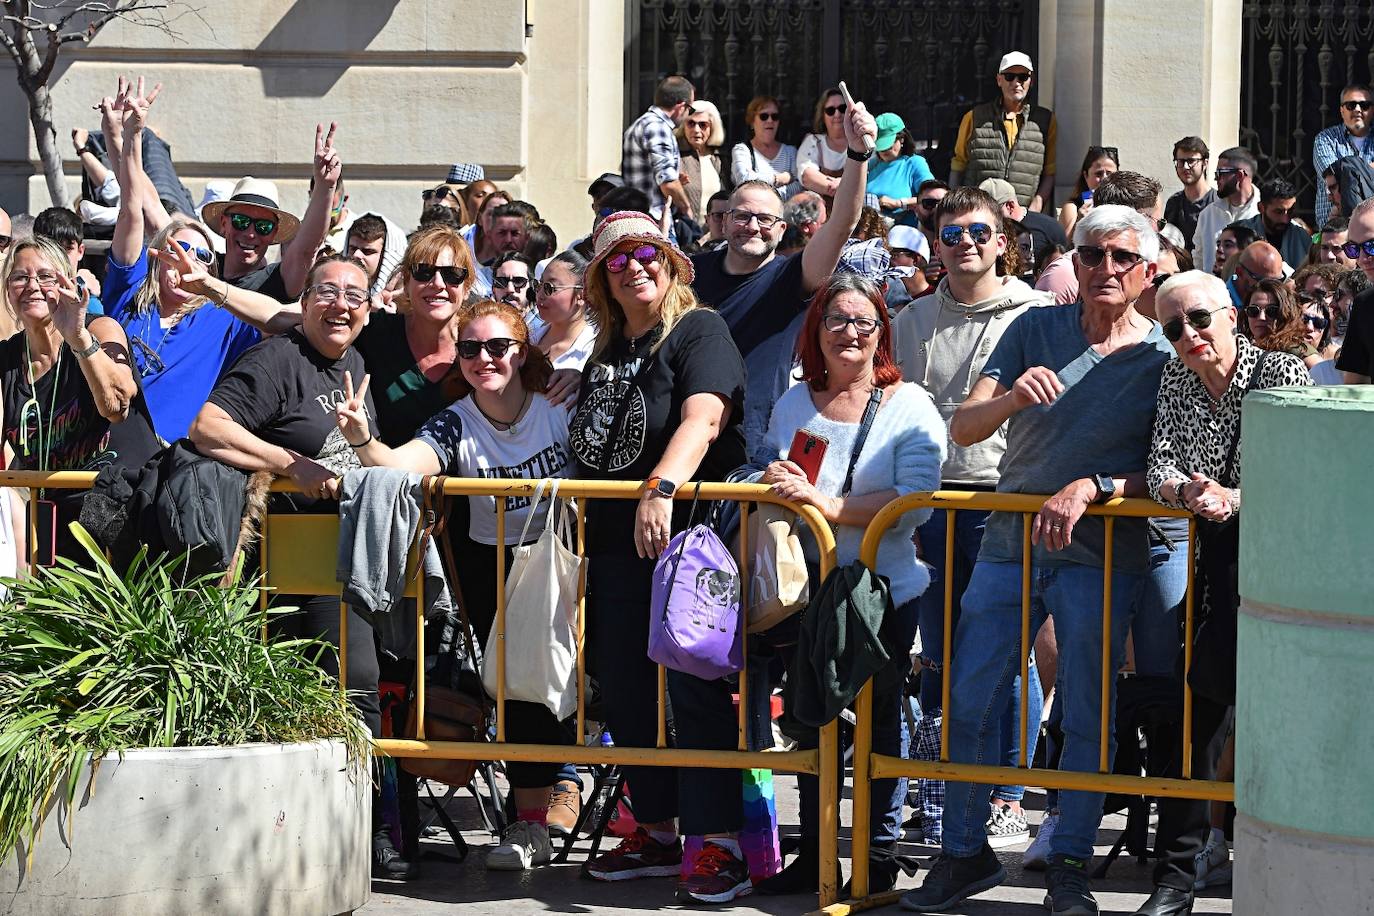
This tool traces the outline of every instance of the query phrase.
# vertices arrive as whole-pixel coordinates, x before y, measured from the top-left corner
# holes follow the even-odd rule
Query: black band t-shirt
[[[1336,365],[1338,370],[1374,378],[1374,290],[1366,290],[1354,298],[1347,330]]]
[[[289,295],[282,275],[280,262],[264,263],[256,269],[242,276],[234,278],[223,277],[223,258],[220,257],[220,276],[229,284],[238,288],[257,292],[283,303],[293,302],[300,297]]]
[[[722,317],[709,309],[695,309],[682,317],[656,351],[651,352],[652,337],[635,345],[617,334],[608,349],[586,365],[578,407],[568,433],[580,478],[642,481],[650,476],[680,424],[682,405],[691,395],[708,392],[718,394],[731,402],[730,416],[700,464],[692,479],[719,481],[745,461],[744,439],[740,427],[744,402],[745,364]],[[633,525],[635,500],[602,500],[588,504],[588,547],[630,544],[627,524]],[[618,413],[624,414],[615,430],[611,429]],[[619,410],[623,398],[630,399],[623,413]]]
[[[362,356],[350,347],[337,361],[317,352],[298,327],[285,333],[265,340],[248,350],[210,393],[209,401],[224,410],[231,418],[263,440],[309,457],[338,475],[362,465],[337,425],[336,407],[345,400],[344,373],[349,371],[356,385],[365,374]],[[365,409],[370,418],[376,415],[370,390],[365,397]]]

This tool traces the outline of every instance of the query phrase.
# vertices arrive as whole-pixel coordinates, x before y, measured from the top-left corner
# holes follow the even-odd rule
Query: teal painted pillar
[[[1234,902],[1236,914],[1374,914],[1374,481],[1374,385],[1258,391],[1244,399],[1240,587],[1236,744],[1236,806]]]

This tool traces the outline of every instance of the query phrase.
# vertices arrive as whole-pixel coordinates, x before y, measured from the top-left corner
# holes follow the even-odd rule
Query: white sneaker
[[[1207,887],[1229,884],[1232,879],[1232,866],[1229,849],[1223,831],[1217,828],[1212,828],[1207,842],[1203,850],[1195,856],[1195,890],[1201,890]]]
[[[522,821],[514,821],[503,832],[501,844],[491,849],[486,858],[486,867],[490,870],[523,871],[549,862],[552,857],[552,846],[546,825]]]
[[[1023,854],[1022,861],[1023,867],[1030,870],[1042,870],[1046,869],[1050,848],[1050,843],[1058,824],[1060,816],[1057,810],[1046,813],[1038,828],[1034,839],[1031,844]]]

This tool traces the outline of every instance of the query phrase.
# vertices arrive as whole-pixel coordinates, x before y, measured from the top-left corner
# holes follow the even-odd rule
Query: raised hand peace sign
[[[210,284],[211,279],[207,266],[198,260],[175,239],[171,239],[166,247],[162,249],[148,248],[148,254],[156,259],[163,267],[165,273],[172,285],[191,295],[211,296],[214,292]]]
[[[354,448],[359,448],[371,441],[372,436],[365,406],[365,398],[371,375],[365,374],[355,393],[350,371],[344,373],[344,388],[345,400],[336,407],[336,422],[346,441]]]
[[[337,122],[330,122],[327,135],[322,124],[317,123],[313,163],[313,172],[316,185],[323,184],[331,188],[336,186],[341,176],[341,161],[333,143],[337,127]]]
[[[162,88],[162,83],[157,83],[150,92],[145,94],[145,80],[140,75],[135,83],[121,76],[118,85],[118,93],[115,100],[115,107],[123,111],[122,119],[125,133],[141,130],[146,126],[148,112]]]

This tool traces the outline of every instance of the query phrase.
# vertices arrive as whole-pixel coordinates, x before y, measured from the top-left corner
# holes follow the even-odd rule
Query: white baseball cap
[[[1034,74],[1034,67],[1030,57],[1022,51],[1012,51],[1004,55],[1001,59],[998,69],[998,73],[1002,73],[1014,66],[1022,66]]]
[[[930,249],[928,241],[923,233],[913,227],[899,224],[892,227],[888,232],[887,243],[889,249],[904,249],[910,251],[928,264],[930,257]]]

